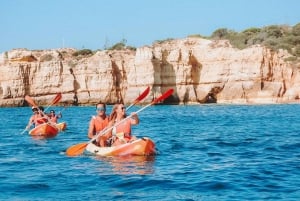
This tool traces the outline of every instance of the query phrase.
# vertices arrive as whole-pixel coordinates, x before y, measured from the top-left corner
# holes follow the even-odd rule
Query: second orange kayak
[[[55,124],[48,123],[45,123],[41,124],[34,128],[29,131],[29,134],[32,136],[36,136],[48,138],[54,137],[58,134],[59,130],[56,126]]]
[[[66,122],[60,122],[62,123],[57,123],[56,126],[59,130],[60,131],[64,131],[65,130],[67,126]]]

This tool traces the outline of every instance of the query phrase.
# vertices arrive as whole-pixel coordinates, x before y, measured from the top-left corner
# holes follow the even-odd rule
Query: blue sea
[[[67,122],[67,129],[51,139],[34,139],[26,132],[22,134],[31,114],[31,107],[7,108],[0,108],[1,123],[0,160],[0,200],[156,200],[166,201],[181,200],[189,201],[200,200],[300,200],[300,105],[296,104],[278,105],[224,105],[211,104],[205,105],[173,106],[157,105],[149,107],[139,113],[140,122],[138,126],[133,127],[133,133],[139,137],[148,136],[155,142],[158,154],[154,156],[142,157],[117,157],[107,158],[94,156],[87,153],[76,157],[68,157],[65,153],[66,149],[73,145],[83,142],[88,142],[87,134],[88,124],[91,116],[96,114],[95,107],[72,107],[50,107],[58,112],[62,110],[63,118],[59,120]],[[128,113],[136,111],[144,106],[133,106]],[[112,106],[108,106],[109,114]]]

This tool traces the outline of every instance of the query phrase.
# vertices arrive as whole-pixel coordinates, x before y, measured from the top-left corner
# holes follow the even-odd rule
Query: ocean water
[[[132,129],[134,134],[139,137],[148,136],[155,142],[158,152],[156,156],[140,157],[120,157],[104,158],[86,154],[75,157],[68,157],[65,153],[66,149],[73,145],[83,142],[87,142],[87,130],[90,117],[95,114],[95,107],[53,107],[57,112],[63,109],[63,117],[61,121],[67,122],[67,130],[58,134],[55,138],[40,140],[30,137],[27,132],[22,134],[31,113],[30,107],[16,108],[0,108],[1,123],[0,138],[0,200],[160,200],[164,201],[183,200],[189,201],[196,200],[300,200],[300,104],[281,105],[218,105],[173,106],[164,106],[160,105],[152,106],[139,113],[140,124]],[[143,106],[135,106],[129,111],[136,111]]]

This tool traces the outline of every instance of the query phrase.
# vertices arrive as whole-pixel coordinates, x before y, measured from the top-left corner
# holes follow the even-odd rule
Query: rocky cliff
[[[262,46],[255,46],[241,50],[232,47],[228,41],[214,41],[198,38],[187,38],[183,39],[172,40],[139,48],[135,51],[129,50],[98,51],[90,56],[73,56],[77,50],[73,49],[38,50],[32,51],[24,49],[16,49],[0,54],[0,106],[25,106],[24,96],[29,95],[39,104],[48,104],[59,91],[63,94],[62,103],[75,104],[93,104],[99,101],[110,103],[121,101],[125,103],[131,103],[147,86],[151,86],[151,91],[144,103],[150,102],[154,98],[160,95],[170,88],[174,89],[174,94],[165,101],[172,104],[208,103],[212,102],[219,103],[286,103],[295,102],[299,99],[300,87],[300,81],[299,66],[285,61],[290,55],[285,51],[274,52]]]

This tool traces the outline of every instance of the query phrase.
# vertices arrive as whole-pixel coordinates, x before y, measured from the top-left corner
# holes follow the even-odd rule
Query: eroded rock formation
[[[300,86],[299,66],[284,61],[291,56],[285,51],[274,52],[258,45],[253,47],[241,50],[232,47],[228,41],[214,41],[198,38],[177,39],[139,48],[135,51],[130,50],[114,51],[98,51],[91,56],[72,56],[76,49],[62,49],[34,51],[23,49],[17,49],[2,53],[0,57],[0,106],[20,106],[25,105],[24,96],[29,95],[35,99],[38,104],[48,104],[58,92],[62,92],[63,96],[62,102],[73,104],[93,104],[101,100],[107,103],[113,103],[118,102],[131,103],[147,86],[151,86],[151,93],[145,101],[147,103],[170,88],[174,88],[174,94],[165,101],[170,104],[211,103],[279,103],[295,102],[299,100]]]

